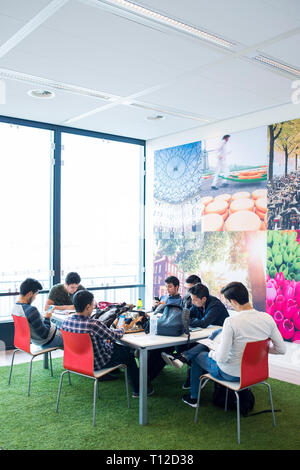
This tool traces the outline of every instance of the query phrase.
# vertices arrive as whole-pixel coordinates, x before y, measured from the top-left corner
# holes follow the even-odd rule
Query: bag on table
[[[162,316],[157,320],[157,335],[170,336],[180,336],[184,333],[184,328],[182,315],[183,311],[182,306],[176,305],[170,303],[170,304],[165,305]]]

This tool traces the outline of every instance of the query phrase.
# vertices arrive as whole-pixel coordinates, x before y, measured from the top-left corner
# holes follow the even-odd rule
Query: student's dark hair
[[[179,286],[180,283],[178,278],[174,276],[170,276],[166,278],[165,281],[166,284],[171,284],[175,286],[173,287]]]
[[[76,292],[73,297],[73,304],[75,308],[76,312],[80,313],[84,311],[87,305],[92,303],[94,299],[94,295],[90,292],[86,290],[81,290],[77,292]]]
[[[207,286],[204,285],[200,283],[197,283],[189,289],[189,293],[194,295],[200,299],[201,299],[204,297],[208,298],[209,294],[209,290],[208,290]]]
[[[191,275],[184,281],[188,284],[194,284],[194,285],[198,283],[201,283],[201,280],[199,276],[195,275]]]
[[[78,273],[74,272],[69,272],[71,273],[68,273],[65,279],[65,283],[68,285],[75,284],[79,284],[81,281],[81,279]]]
[[[222,139],[223,140],[226,138],[230,138],[230,135],[224,135]]]
[[[234,300],[240,304],[241,305],[243,305],[249,302],[249,294],[247,289],[242,283],[238,282],[232,282],[223,287],[220,293],[224,295],[227,300]]]
[[[21,283],[20,288],[20,294],[24,296],[30,292],[31,292],[35,293],[43,288],[40,282],[35,279],[31,278],[27,278]]]

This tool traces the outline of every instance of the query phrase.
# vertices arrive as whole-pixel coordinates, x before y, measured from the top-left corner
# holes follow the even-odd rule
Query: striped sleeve
[[[42,339],[47,339],[49,335],[49,333],[51,326],[50,319],[46,317],[43,321],[41,316],[36,307],[32,307],[26,312],[26,316],[28,321],[31,325],[37,335]]]

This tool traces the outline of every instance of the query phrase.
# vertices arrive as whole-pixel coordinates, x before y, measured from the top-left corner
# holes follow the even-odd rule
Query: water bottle
[[[50,305],[47,311],[48,313],[52,312],[53,308],[54,310],[54,305]]]
[[[139,298],[137,304],[137,309],[140,310],[141,310],[143,306],[143,302],[142,302],[141,298]]]
[[[149,334],[152,335],[156,335],[157,333],[157,322],[158,318],[157,315],[151,315],[150,320],[150,329]]]
[[[118,324],[117,323],[117,328],[122,328],[124,326],[125,318],[125,314],[121,314],[119,317]]]

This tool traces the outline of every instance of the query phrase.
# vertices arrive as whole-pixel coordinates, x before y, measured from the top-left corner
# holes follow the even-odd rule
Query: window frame
[[[50,258],[49,274],[50,284],[50,288],[54,285],[61,282],[61,177],[62,155],[62,133],[66,133],[120,142],[138,145],[143,148],[142,176],[141,181],[141,192],[143,203],[141,214],[141,231],[142,235],[139,250],[139,266],[141,283],[124,285],[93,286],[93,287],[86,286],[90,291],[99,290],[112,290],[134,288],[139,288],[139,297],[144,299],[145,287],[145,222],[146,176],[146,141],[141,139],[132,138],[82,129],[78,128],[68,127],[47,123],[0,115],[0,123],[30,127],[48,130],[53,132],[53,152],[52,177],[52,190],[50,208],[51,227],[49,252]],[[15,296],[19,292],[1,292],[0,297],[9,296]],[[50,290],[46,289],[40,293],[48,293]]]

